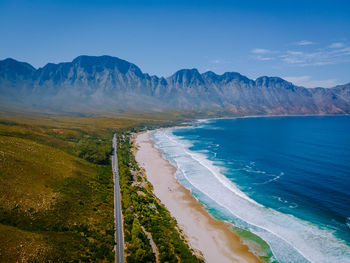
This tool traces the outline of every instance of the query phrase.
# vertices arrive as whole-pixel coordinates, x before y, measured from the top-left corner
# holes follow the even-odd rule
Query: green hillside
[[[113,180],[110,159],[112,134],[117,131],[121,147],[119,155],[126,252],[128,262],[153,262],[157,259],[161,262],[200,262],[186,243],[174,219],[154,195],[150,183],[142,187],[132,185],[131,172],[139,171],[132,154],[128,133],[141,129],[169,125],[171,118],[173,123],[176,118],[168,115],[150,118],[146,116],[96,117],[80,117],[49,115],[39,115],[9,114],[0,113],[0,262],[114,262]],[[153,238],[158,251],[152,251],[149,237]]]

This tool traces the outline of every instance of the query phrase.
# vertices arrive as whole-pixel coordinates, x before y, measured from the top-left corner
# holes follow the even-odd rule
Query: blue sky
[[[34,67],[41,67],[50,62],[70,61],[79,55],[108,55],[120,57],[136,64],[145,72],[167,77],[182,68],[198,68],[200,72],[211,70],[219,74],[228,71],[235,71],[254,79],[263,75],[283,77],[297,84],[309,87],[322,86],[329,87],[350,82],[350,1],[281,0],[269,1],[249,0],[245,1],[203,0],[199,1],[165,0],[123,1],[61,0],[31,1],[0,0],[0,59],[10,57],[31,63]]]

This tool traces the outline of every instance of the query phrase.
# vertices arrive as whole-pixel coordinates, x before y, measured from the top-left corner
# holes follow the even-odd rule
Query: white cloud
[[[328,88],[333,87],[339,84],[339,82],[335,79],[315,80],[310,76],[292,76],[288,77],[282,77],[286,80],[296,85],[305,87],[310,88],[321,87]]]
[[[303,55],[304,53],[300,51],[289,51],[288,49],[287,53],[293,55]]]
[[[255,58],[262,61],[267,61],[275,59],[272,57],[268,57],[260,56],[261,55],[255,57]]]
[[[277,53],[272,51],[271,50],[259,48],[256,48],[250,51],[252,52],[250,53],[257,54],[252,57],[254,58],[261,61],[269,61],[275,59],[272,57],[267,54]]]
[[[350,47],[345,47],[343,48],[331,49],[327,48],[319,49],[309,52],[293,51],[286,51],[283,55],[279,56],[283,62],[299,66],[319,66],[331,64],[335,64],[347,61],[350,61]]]
[[[255,54],[266,54],[271,52],[270,50],[266,49],[258,48],[256,48],[250,51]]]
[[[306,40],[302,40],[300,41],[295,43],[295,45],[302,46],[310,45],[314,44],[314,42]]]
[[[344,47],[344,43],[340,42],[337,42],[333,43],[328,47],[333,48],[340,48]]]
[[[272,60],[279,61],[290,65],[303,67],[306,66],[320,66],[332,64],[337,64],[345,62],[350,62],[350,46],[345,44],[342,42],[334,42],[329,45],[322,48],[314,48],[305,50],[302,46],[309,45],[313,42],[304,40],[296,43],[301,47],[295,47],[296,50],[286,50],[282,51],[265,49],[260,48],[256,48],[250,51],[254,54],[252,57],[257,60],[263,61],[267,61]]]

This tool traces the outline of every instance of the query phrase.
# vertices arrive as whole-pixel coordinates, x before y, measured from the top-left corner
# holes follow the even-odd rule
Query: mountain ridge
[[[295,85],[279,77],[261,76],[254,81],[237,72],[226,72],[220,75],[210,71],[200,73],[197,68],[187,69],[180,69],[167,78],[145,73],[136,65],[120,58],[108,56],[91,56],[81,55],[69,62],[49,63],[37,69],[27,63],[8,58],[0,61],[0,101],[12,104],[27,106],[35,105],[36,107],[61,111],[88,111],[101,110],[112,112],[116,110],[133,111],[198,111],[213,111],[224,112],[230,114],[350,114],[350,84],[341,85],[331,88],[318,88],[310,89]]]

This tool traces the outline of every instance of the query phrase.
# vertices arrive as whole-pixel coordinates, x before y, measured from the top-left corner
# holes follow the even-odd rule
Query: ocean
[[[289,117],[258,117],[202,120],[195,123],[189,127],[159,130],[152,134],[155,145],[172,164],[177,167],[176,177],[206,208],[214,217],[231,223],[234,231],[240,234],[245,242],[259,255],[266,256],[266,261],[291,262],[350,262],[350,116],[291,116]]]

